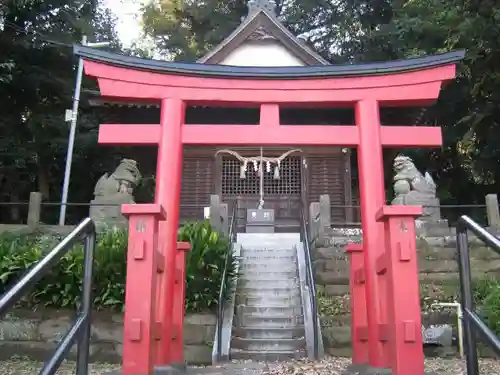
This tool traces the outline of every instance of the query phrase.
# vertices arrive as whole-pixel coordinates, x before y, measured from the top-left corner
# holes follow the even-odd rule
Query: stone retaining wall
[[[25,356],[34,360],[43,360],[48,358],[56,347],[58,342],[71,326],[74,313],[51,310],[40,310],[38,311],[16,311],[0,321],[0,360],[8,359],[14,356]],[[91,360],[109,363],[120,363],[121,359],[123,339],[123,314],[113,314],[105,312],[95,312],[92,317],[92,324]],[[211,364],[212,343],[214,338],[216,320],[214,314],[191,314],[186,316],[184,328],[185,356],[186,361],[191,364]],[[73,358],[76,351],[76,346],[72,352]]]
[[[349,302],[349,273],[348,258],[344,252],[345,244],[355,242],[362,242],[358,232],[350,235],[341,235],[337,234],[322,241],[314,251],[314,265],[319,294],[318,299],[322,321],[325,351],[333,355],[348,355],[350,351]],[[456,318],[452,312],[432,312],[431,305],[436,302],[454,301],[458,293],[458,265],[455,259],[456,253],[456,242],[454,236],[417,238],[417,248],[419,259],[421,290],[421,296],[424,325],[448,323],[456,327]],[[500,257],[477,239],[473,237],[469,239],[473,277],[479,278],[492,277],[500,277]]]
[[[343,356],[350,357],[352,352],[351,342],[350,315],[338,315],[334,316],[325,316],[321,317],[321,323],[324,347],[327,354],[334,356]],[[454,337],[456,337],[456,325],[457,319],[453,312],[449,311],[433,311],[435,312],[424,313],[422,317],[422,322],[426,327],[433,324],[448,324],[454,326]],[[459,355],[456,347],[444,348],[428,347],[423,352],[428,356],[438,356],[442,357]],[[488,350],[482,350],[481,353],[484,356],[493,356]]]
[[[65,236],[69,234],[77,226],[71,225],[63,225],[65,226],[39,224],[35,225],[15,224],[0,224],[0,234],[5,234],[7,233],[15,235],[45,234],[48,235],[58,235]]]

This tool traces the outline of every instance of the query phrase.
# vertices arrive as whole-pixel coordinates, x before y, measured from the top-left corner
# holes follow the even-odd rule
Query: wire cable
[[[56,46],[68,48],[72,48],[72,44],[54,40],[47,37],[40,33],[33,30],[31,31],[26,30],[16,25],[9,21],[5,20],[4,22],[4,26],[12,29],[27,36],[32,36],[36,37],[40,40],[53,45]]]

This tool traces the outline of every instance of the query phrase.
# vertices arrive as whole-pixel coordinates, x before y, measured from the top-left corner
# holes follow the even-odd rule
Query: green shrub
[[[482,306],[485,300],[494,288],[498,285],[498,281],[492,278],[486,278],[482,279],[473,280],[472,289],[473,287],[473,301],[476,306]]]
[[[186,223],[179,231],[179,240],[191,242],[192,249],[187,256],[186,307],[188,311],[201,311],[213,309],[217,301],[229,242],[211,230],[209,222]],[[93,288],[95,309],[123,309],[125,289],[127,232],[115,229],[106,232],[98,236],[95,257]],[[74,308],[79,303],[83,277],[83,245],[75,245],[74,249],[66,254],[56,266],[38,282],[34,290],[22,302],[23,306],[32,307],[38,305],[57,308]],[[0,294],[37,262],[61,240],[61,236],[35,235],[17,236],[6,234],[0,236]],[[230,266],[230,275],[234,269],[234,261],[231,257]]]
[[[500,281],[492,278],[487,278],[485,279],[475,280],[473,283],[473,293],[475,307],[482,319],[484,319],[488,327],[492,329],[496,334],[500,336]]]
[[[497,283],[491,290],[485,299],[481,310],[482,314],[486,319],[487,325],[500,337],[500,283]]]
[[[192,244],[192,250],[187,254],[186,269],[187,276],[186,297],[186,307],[188,311],[198,311],[215,308],[218,301],[221,282],[226,260],[226,255],[228,251],[228,241],[217,233],[212,231],[208,221],[187,223],[180,228],[178,238],[181,241],[187,241]],[[232,278],[235,268],[235,260],[231,257],[228,264],[226,283],[224,290],[227,292],[232,288]]]

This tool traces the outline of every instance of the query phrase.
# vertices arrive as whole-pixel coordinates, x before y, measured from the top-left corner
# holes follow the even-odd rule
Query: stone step
[[[239,271],[239,278],[250,279],[272,280],[277,279],[289,279],[297,277],[297,270],[295,266],[290,270],[284,270],[280,269],[276,270],[270,270],[268,267],[263,270],[255,270],[251,268],[247,268]]]
[[[238,304],[250,306],[266,305],[270,307],[293,306],[300,306],[302,302],[300,298],[300,294],[298,292],[293,296],[288,295],[282,296],[277,296],[261,295],[261,294],[253,296],[238,296],[236,299]]]
[[[268,288],[264,288],[252,286],[239,286],[237,289],[237,296],[250,297],[260,297],[258,296],[267,297],[295,297],[300,296],[300,290],[298,286],[292,287],[284,287],[278,288],[269,286]]]
[[[269,315],[274,316],[281,315],[289,317],[298,316],[302,315],[302,309],[301,305],[291,306],[277,306],[273,307],[269,306],[256,306],[238,305],[236,308],[238,314],[256,314],[265,316]]]
[[[279,255],[296,256],[296,250],[292,248],[282,248],[278,249],[272,248],[258,247],[260,248],[245,248],[241,250],[242,257],[251,256],[260,256],[275,255]]]
[[[278,243],[278,246],[274,245],[270,245],[266,242],[262,243],[258,246],[251,245],[247,245],[242,247],[242,251],[253,251],[257,252],[266,251],[275,251],[296,252],[296,244],[291,245],[282,243]]]
[[[297,265],[295,262],[283,261],[275,262],[277,261],[267,261],[251,260],[244,262],[242,258],[240,262],[240,272],[245,272],[249,271],[254,272],[293,272],[297,273]]]
[[[279,351],[294,351],[304,349],[305,345],[305,338],[279,339],[261,339],[249,338],[233,337],[231,341],[231,348],[244,350],[249,351],[266,351],[264,352],[272,351],[270,352]]]
[[[242,253],[253,253],[258,254],[268,252],[284,252],[296,255],[297,251],[296,249],[297,243],[284,243],[274,244],[260,243],[258,244],[246,245],[242,245]]]
[[[251,264],[255,263],[259,264],[266,263],[270,263],[278,265],[281,263],[296,263],[296,255],[278,254],[266,254],[268,253],[260,255],[252,255],[242,256],[240,263],[247,264]]]
[[[298,287],[288,288],[290,287],[278,288],[270,288],[268,289],[252,287],[237,287],[237,296],[248,297],[262,297],[271,298],[275,297],[282,298],[287,298],[300,296],[300,290]]]
[[[260,244],[266,244],[266,246],[285,246],[290,247],[300,242],[300,233],[237,233],[237,242],[243,246],[257,246]]]
[[[303,327],[274,328],[245,327],[233,327],[233,333],[234,337],[248,338],[263,339],[265,338],[270,339],[284,339],[301,338],[305,336],[305,331]]]
[[[184,366],[180,365],[164,366],[156,366],[153,375],[170,375],[174,374],[179,375],[257,375],[262,374],[269,368],[267,364],[263,362],[253,362],[243,361],[239,362],[234,361],[226,363],[220,363],[216,365],[208,366]],[[101,374],[104,375],[121,375],[122,371],[116,371],[116,372]]]
[[[276,279],[272,280],[254,279],[238,278],[238,288],[252,288],[264,290],[282,289],[286,288],[291,290],[292,289],[299,288],[298,280],[294,278],[295,279],[286,279],[278,280]]]
[[[258,362],[270,362],[287,361],[293,359],[300,359],[306,357],[305,350],[285,351],[273,351],[275,352],[268,351],[264,352],[260,351],[249,351],[238,349],[231,349],[230,358],[233,360],[250,360]]]
[[[280,314],[261,314],[253,313],[247,314],[245,313],[237,315],[236,324],[241,327],[249,327],[253,328],[257,327],[268,328],[268,327],[275,328],[287,328],[300,326],[304,324],[304,320],[302,315],[287,316]]]

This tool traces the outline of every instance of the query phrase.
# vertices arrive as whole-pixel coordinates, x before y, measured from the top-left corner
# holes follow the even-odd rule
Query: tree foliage
[[[471,203],[483,199],[485,193],[498,191],[500,174],[500,156],[497,144],[499,106],[500,94],[499,88],[500,70],[498,66],[500,28],[499,24],[500,4],[492,1],[480,2],[457,0],[448,1],[432,0],[408,0],[400,2],[393,2],[393,16],[390,23],[381,25],[378,32],[364,35],[353,54],[368,56],[381,45],[395,46],[391,49],[397,52],[397,57],[405,57],[461,49],[467,50],[466,59],[459,67],[457,79],[442,92],[440,102],[426,113],[426,121],[432,124],[441,124],[444,128],[444,148],[431,154],[432,169],[438,171],[442,187],[446,187],[447,193],[454,201]]]
[[[47,201],[59,201],[66,153],[69,125],[64,120],[65,110],[71,108],[75,76],[76,61],[72,52],[72,44],[81,40],[83,34],[89,35],[90,40],[112,40],[116,49],[116,36],[114,32],[114,21],[109,11],[100,8],[97,0],[88,1],[44,0],[7,1],[0,11],[0,47],[2,54],[0,60],[0,111],[3,115],[0,119],[0,201],[5,202],[28,201],[29,191],[41,191]],[[95,158],[97,120],[82,97],[72,177],[72,186],[87,185],[89,174],[78,174],[79,170],[93,170],[92,166],[99,160]],[[6,210],[2,208],[3,218],[16,222],[20,219],[20,207],[13,205]],[[84,189],[87,196],[78,195],[80,190],[71,188],[73,200],[89,200],[88,189]],[[85,82],[87,87],[93,83]]]
[[[420,168],[431,170],[438,183],[440,196],[444,202],[465,204],[482,202],[484,194],[498,191],[500,187],[500,125],[500,63],[500,2],[491,0],[276,0],[276,15],[293,33],[303,38],[333,64],[397,59],[464,48],[468,55],[458,69],[458,77],[443,90],[437,104],[427,110],[421,122],[443,126],[444,144],[440,150],[410,152]],[[64,120],[64,110],[71,108],[76,64],[70,46],[86,34],[90,41],[113,40],[112,49],[121,50],[114,29],[114,21],[109,12],[99,6],[99,0],[8,0],[0,2],[0,110],[2,114],[0,121],[0,202],[28,201],[29,191],[39,190],[48,201],[59,201],[67,146],[68,125]],[[157,0],[147,3],[141,11],[145,36],[156,40],[157,52],[170,59],[194,61],[217,45],[237,27],[247,12],[246,0]],[[96,145],[97,123],[95,110],[88,107],[84,96],[81,103],[69,201],[85,202],[91,200],[93,184],[112,158],[107,149]],[[12,222],[19,220],[19,210],[13,206],[8,210],[0,209]],[[122,52],[147,57],[153,56],[152,51],[134,48]],[[95,88],[95,82],[84,80],[84,88]]]
[[[498,191],[500,187],[500,149],[497,145],[499,140],[500,62],[500,3],[496,1],[430,0],[276,0],[277,15],[294,34],[303,36],[321,54],[334,63],[356,63],[404,58],[465,48],[468,56],[459,67],[457,79],[445,88],[438,103],[426,111],[422,122],[441,125],[444,130],[444,144],[441,150],[411,152],[421,169],[428,169],[436,175],[441,198],[447,203],[482,203],[485,193]],[[173,59],[192,60],[204,54],[221,41],[239,24],[246,11],[244,0],[207,0],[202,2],[171,0],[161,0],[145,7],[143,15],[144,31],[156,39],[159,50],[166,50]]]

